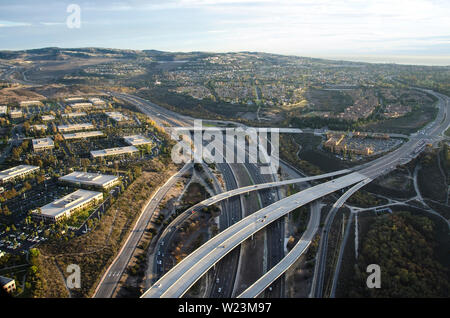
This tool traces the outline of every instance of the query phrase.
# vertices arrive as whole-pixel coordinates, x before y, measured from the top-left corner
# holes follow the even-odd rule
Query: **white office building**
[[[89,131],[87,132],[80,132],[65,134],[63,134],[64,139],[68,140],[77,139],[89,138],[96,137],[100,137],[104,136],[103,132],[99,131]]]
[[[105,149],[101,150],[93,151],[90,152],[92,157],[95,158],[118,155],[128,154],[132,154],[139,151],[136,147],[132,146],[129,146],[125,147],[120,147]]]
[[[61,177],[60,176],[59,180],[65,182],[72,183],[78,185],[93,186],[105,189],[107,189],[115,185],[119,182],[119,178],[113,175],[105,175],[97,173],[80,172],[76,171]]]
[[[73,109],[80,109],[91,108],[93,107],[92,103],[85,102],[83,103],[76,103],[70,104],[70,107]]]
[[[117,122],[125,121],[129,121],[130,120],[129,117],[126,116],[119,112],[105,112],[106,115],[113,120]]]
[[[82,124],[78,124],[60,125],[58,126],[58,130],[61,132],[67,132],[85,130],[94,129],[94,125],[90,123],[80,123]]]
[[[85,112],[74,112],[70,113],[62,114],[61,117],[66,118],[71,118],[78,117],[87,116],[87,113]]]
[[[89,103],[90,101],[93,105],[98,106],[103,106],[107,103],[101,99],[96,97],[91,97],[93,98],[89,98]]]
[[[22,110],[15,108],[10,108],[10,110],[9,114],[11,118],[21,118],[23,117],[23,113]]]
[[[146,138],[140,135],[133,135],[131,136],[124,136],[124,141],[130,145],[135,146],[143,145],[147,144],[151,144],[152,142]]]
[[[33,100],[35,101],[23,101],[19,103],[20,107],[37,106],[41,106],[43,105],[41,101]]]
[[[40,212],[35,210],[33,213],[33,217],[38,220],[41,219],[45,221],[54,222],[59,220],[64,217],[68,218],[75,212],[88,207],[92,205],[97,203],[103,199],[103,193],[94,191],[82,190],[78,190],[74,192],[59,199],[40,208]]]
[[[33,150],[36,151],[43,151],[47,150],[52,149],[54,148],[54,144],[53,140],[49,137],[45,137],[47,138],[34,139],[32,140]]]
[[[65,102],[69,103],[82,102],[86,100],[85,98],[81,97],[69,97],[71,98],[67,98],[66,97]]]
[[[15,167],[14,167],[4,170],[0,172],[0,182],[4,183],[15,179],[23,177],[29,174],[37,171],[40,169],[38,166],[24,165],[20,165]]]
[[[7,113],[7,106],[3,105],[0,105],[0,115],[6,115]]]
[[[35,131],[44,131],[48,128],[47,127],[46,125],[37,124],[32,126]]]
[[[55,120],[55,117],[52,115],[43,115],[42,118],[43,121],[48,121]]]

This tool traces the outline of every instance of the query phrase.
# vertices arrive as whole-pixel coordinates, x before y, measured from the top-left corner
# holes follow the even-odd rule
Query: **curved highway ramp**
[[[189,255],[174,267],[161,278],[148,290],[140,297],[145,298],[156,298],[163,297],[174,298],[183,296],[186,291],[205,273],[222,258],[234,248],[246,239],[266,226],[276,220],[298,207],[302,206],[322,197],[367,179],[367,176],[355,172],[307,189],[276,202],[260,210],[236,223],[211,239]]]

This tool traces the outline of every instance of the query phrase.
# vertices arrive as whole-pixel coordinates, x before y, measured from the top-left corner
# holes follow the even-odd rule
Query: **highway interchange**
[[[367,164],[360,166],[357,171],[308,189],[272,204],[241,220],[240,200],[238,196],[229,196],[220,225],[222,232],[199,248],[174,267],[148,290],[142,297],[180,297],[204,273],[244,240],[261,229],[272,223],[277,227],[275,222],[294,209],[309,202],[315,203],[318,198],[338,190],[355,185],[344,194],[334,206],[336,211],[354,191],[379,176],[393,170],[399,165],[406,163],[415,157],[430,143],[436,143],[450,125],[450,116],[449,97],[429,90],[424,90],[438,98],[439,113],[435,120],[420,131],[409,136],[409,140],[396,150]],[[134,251],[151,216],[157,205],[177,179],[181,175],[189,168],[188,164],[159,189],[149,201],[139,218],[134,228],[115,260],[104,274],[96,290],[95,297],[111,297]],[[284,250],[276,245],[277,240],[273,240],[274,251],[279,250],[282,256],[273,257],[272,269],[270,270],[238,297],[256,297],[283,273],[307,248],[318,227],[318,213],[312,213],[307,229],[295,247],[284,257]],[[172,126],[193,126],[193,118],[177,114],[136,96],[107,92],[135,105],[159,124],[166,123]],[[326,242],[324,247],[319,249],[319,260],[316,264],[312,296],[322,297],[321,281],[323,274],[322,264],[325,260],[326,250]],[[220,169],[224,176],[227,190],[239,188],[228,164],[224,164]],[[275,197],[271,194],[267,196],[264,205],[267,205],[279,197],[275,191]],[[264,183],[260,175],[253,180],[257,183]],[[207,254],[199,255],[199,250],[206,250]],[[181,268],[185,269],[181,277],[178,273]],[[247,167],[249,173],[255,169]],[[329,221],[325,224],[324,229],[328,228]],[[8,74],[9,78],[13,73],[12,69]],[[191,259],[195,259],[197,263],[191,263]],[[189,269],[185,264],[193,264]],[[210,296],[219,296],[212,292]],[[216,247],[211,241],[217,242]],[[273,190],[267,190],[269,194]]]
[[[333,192],[350,186],[368,179],[373,179],[380,175],[392,170],[398,165],[405,164],[420,153],[427,142],[435,142],[440,139],[450,123],[448,97],[435,94],[438,100],[439,113],[436,120],[417,134],[411,136],[410,140],[394,151],[368,164],[361,166],[359,171],[308,189],[277,202],[259,211],[235,224],[206,243],[173,268],[145,293],[142,297],[181,297],[187,289],[199,279],[201,275],[223,257],[234,247],[266,225],[290,212],[297,207],[308,203]]]
[[[138,97],[125,94],[119,94],[111,92],[107,93],[126,101],[134,105],[142,112],[150,117],[161,126],[181,127],[192,127],[194,119],[187,116],[178,115],[155,104]],[[212,297],[230,297],[234,288],[236,272],[239,260],[239,248],[215,267],[213,287],[210,292]],[[123,250],[128,251],[128,253],[121,252],[109,269],[104,274],[95,294],[95,297],[112,297],[113,294],[134,250],[131,242],[135,243],[133,239],[125,244],[129,246]],[[167,251],[168,245],[164,243],[171,239],[173,235],[169,229],[171,228],[175,230],[189,215],[189,211],[187,211],[175,219],[163,233],[157,244],[157,251],[155,254],[155,271],[157,276],[163,272],[163,267],[168,255]],[[223,205],[224,213],[222,213],[219,226],[221,230],[227,228],[234,222],[239,221],[242,217],[241,203],[238,197],[230,197]],[[227,189],[239,188],[230,163],[217,164],[224,178]],[[245,167],[242,165],[234,165],[236,169],[243,169],[250,174],[258,181],[263,180],[258,169],[249,164]],[[163,197],[159,195],[154,198],[154,202],[151,206],[146,208],[147,213],[141,219],[143,224],[149,221],[156,206]],[[279,225],[277,229],[271,231],[272,235],[272,240],[280,243],[284,236],[284,226]],[[275,257],[282,258],[283,251],[276,244],[274,248],[269,249]],[[262,193],[263,201],[269,203],[268,199]],[[138,236],[133,231],[131,235],[137,238]],[[216,284],[220,284],[220,287],[214,286]],[[166,184],[163,189],[166,190]],[[271,200],[275,200],[274,196]]]

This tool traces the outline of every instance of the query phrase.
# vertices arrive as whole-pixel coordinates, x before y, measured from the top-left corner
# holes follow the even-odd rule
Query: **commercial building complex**
[[[33,100],[35,101],[23,101],[19,103],[20,107],[37,106],[41,106],[43,105],[41,101]]]
[[[48,121],[53,120],[56,118],[52,115],[43,115],[42,118],[43,121]]]
[[[103,199],[103,193],[94,191],[82,190],[78,190],[42,207],[40,210],[33,212],[33,218],[37,219],[51,222],[55,222],[59,220],[64,217],[70,217],[73,213],[77,211],[88,207],[92,205],[97,203]]]
[[[113,186],[119,182],[119,178],[113,175],[105,175],[96,173],[92,173],[75,171],[67,175],[60,177],[59,180],[65,182],[72,183],[78,185],[93,186],[105,189],[109,188]]]
[[[65,102],[72,103],[85,101],[85,98],[81,97],[69,97],[71,98],[67,98],[66,97]]]
[[[80,124],[61,125],[58,126],[58,130],[61,132],[69,132],[74,131],[85,130],[94,129],[94,125],[90,123],[82,123]]]
[[[23,117],[23,113],[22,110],[15,108],[11,108],[9,114],[11,118],[21,118]]]
[[[105,149],[101,150],[93,151],[90,152],[92,157],[95,158],[103,157],[108,156],[120,155],[127,154],[131,154],[135,152],[139,152],[137,148],[133,146],[128,146],[126,147],[120,147]]]
[[[85,116],[88,114],[84,112],[74,112],[70,113],[62,114],[61,117],[65,118],[69,118]]]
[[[49,137],[45,137],[47,138],[34,139],[32,140],[33,150],[36,151],[42,151],[52,149],[54,148],[54,144],[53,140]]]
[[[128,117],[119,112],[105,112],[106,115],[113,120],[117,122],[126,121],[131,120]]]
[[[45,125],[39,124],[34,125],[32,126],[35,131],[43,130],[44,132],[47,128],[47,126]]]
[[[106,105],[105,101],[102,100],[102,99],[95,97],[91,98],[89,98],[89,101],[95,106],[102,106]]]
[[[76,103],[70,104],[70,107],[73,109],[80,109],[91,108],[93,107],[92,103],[89,103],[86,102],[82,103]]]
[[[104,136],[102,131],[89,131],[87,132],[79,132],[67,134],[63,134],[64,139],[69,140],[74,139],[78,139],[95,137],[99,137]]]
[[[39,170],[40,168],[37,166],[24,165],[21,165],[14,167],[4,170],[0,172],[0,182],[4,183],[12,180],[18,178],[24,177],[24,176]]]
[[[144,137],[140,135],[134,135],[130,136],[124,136],[124,141],[130,145],[135,146],[149,144],[153,143],[152,142]]]

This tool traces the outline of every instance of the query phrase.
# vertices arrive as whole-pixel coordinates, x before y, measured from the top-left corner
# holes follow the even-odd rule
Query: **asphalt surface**
[[[317,231],[320,224],[321,207],[318,201],[312,202],[311,211],[311,215],[306,230],[300,239],[287,255],[264,275],[237,297],[240,298],[254,298],[258,296],[266,290],[266,295],[269,286],[274,290],[274,285],[289,267],[296,262],[299,257],[307,250],[312,241]]]
[[[212,274],[212,281],[210,287],[209,298],[231,298],[235,283],[240,254],[240,248],[236,248],[216,264]],[[226,214],[221,214],[219,227],[221,232],[242,219],[242,214],[241,201],[239,195],[226,200]],[[226,186],[227,190],[230,190],[238,188],[238,182],[229,164],[216,164],[222,173]]]
[[[416,133],[412,134],[407,142],[394,151],[382,157],[361,166],[359,171],[372,179],[374,179],[380,175],[387,173],[393,170],[400,164],[404,164],[416,157],[423,151],[428,143],[434,144],[444,138],[445,132],[450,125],[450,97],[428,90],[419,89],[433,95],[438,98],[438,102],[437,106],[439,110],[435,120]],[[311,297],[322,297],[325,272],[326,268],[327,236],[328,232],[323,235],[319,246],[318,255],[311,293]],[[325,222],[324,230],[331,228],[332,217]]]
[[[108,298],[112,296],[119,281],[145,230],[151,217],[161,201],[169,190],[178,180],[191,166],[193,164],[186,164],[179,172],[174,175],[162,186],[157,190],[149,202],[140,216],[129,236],[118,255],[111,265],[104,274],[95,292],[94,297],[97,298]]]
[[[285,221],[283,217],[273,223],[267,226],[266,230],[267,238],[267,266],[269,270],[275,266],[280,260],[284,258],[284,237],[285,229],[284,227]],[[272,175],[261,175],[259,172],[259,167],[253,164],[245,163],[245,165],[249,173],[256,184],[270,182],[274,182]],[[280,199],[280,196],[277,189],[258,190],[262,203],[262,208],[266,207]],[[281,277],[272,283],[271,290],[266,290],[266,297],[273,298],[282,298],[284,295],[284,277]]]
[[[176,295],[183,294],[183,288],[192,284],[198,279],[197,274],[198,270],[209,268],[216,261],[225,255],[233,247],[244,239],[248,233],[255,233],[255,229],[259,229],[270,223],[268,220],[273,220],[274,215],[280,217],[286,215],[286,208],[280,207],[276,210],[282,210],[278,213],[267,213],[265,208],[254,214],[262,215],[268,221],[255,219],[252,222],[252,217],[245,218],[230,228],[219,235],[206,243],[194,253],[188,256],[185,263],[181,262],[170,273],[144,294],[144,297],[179,297]],[[450,124],[450,118],[447,116],[449,112],[448,101],[439,100],[439,114],[434,122],[429,125],[416,135],[413,135],[410,140],[394,151],[385,156],[375,160],[361,169],[359,173],[355,173],[333,180],[334,185],[328,182],[301,192],[300,194],[310,194],[311,190],[316,193],[311,193],[310,200],[314,200],[335,191],[349,186],[369,178],[373,178],[392,170],[399,164],[404,164],[416,156],[424,149],[424,145],[428,142],[434,142],[437,140],[427,140],[427,138],[438,139]],[[270,206],[274,208],[278,207],[277,203],[282,202],[289,206],[294,201],[298,207],[311,201],[306,202],[296,194],[286,199],[280,201]],[[183,267],[193,261],[189,269]],[[207,249],[209,252],[202,255],[203,249]],[[183,273],[179,278],[177,270]],[[265,225],[258,224],[258,220]],[[252,226],[254,230],[247,230]],[[226,245],[233,242],[230,246]],[[180,278],[184,275],[184,279]]]
[[[276,220],[298,207],[311,202],[319,198],[356,183],[367,178],[367,177],[356,172],[305,190],[290,196],[256,212],[237,223],[215,236],[192,253],[174,267],[148,290],[141,296],[145,298],[160,297],[181,297],[186,291],[191,286],[210,268],[218,261],[234,248],[246,239],[266,226]]]
[[[326,265],[326,260],[328,241],[328,235],[330,231],[334,218],[337,212],[342,206],[348,198],[372,180],[369,178],[362,181],[351,188],[343,194],[333,206],[326,218],[324,227],[321,234],[321,239],[319,245],[319,251],[316,257],[316,262],[315,273],[313,280],[312,291],[312,295],[317,298],[323,297],[322,296]]]

